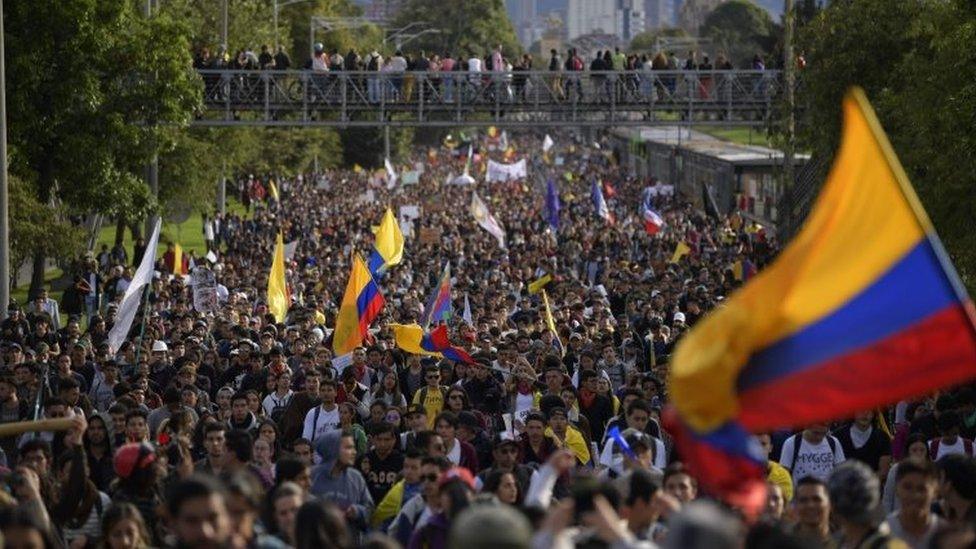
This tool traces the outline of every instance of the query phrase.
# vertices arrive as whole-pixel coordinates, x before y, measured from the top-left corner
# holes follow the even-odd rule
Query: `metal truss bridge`
[[[633,71],[571,72],[523,71],[501,72],[356,72],[199,70],[204,86],[204,105],[192,124],[198,126],[423,127],[488,126],[511,127],[559,126],[583,127],[644,126],[659,124],[766,126],[783,90],[781,71]]]

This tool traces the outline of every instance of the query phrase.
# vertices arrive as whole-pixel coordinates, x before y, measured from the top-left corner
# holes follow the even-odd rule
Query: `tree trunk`
[[[128,226],[134,244],[138,239],[142,238],[142,228],[140,223],[136,222],[130,222]]]
[[[46,205],[50,202],[51,194],[54,187],[54,167],[48,159],[40,167],[38,171],[38,199],[41,203]],[[46,259],[45,253],[39,250],[33,255],[32,264],[32,272],[31,281],[28,293],[29,296],[37,295],[44,286]],[[20,266],[12,266],[14,270]]]
[[[115,242],[115,246],[119,246],[123,244],[124,240],[126,224],[124,218],[120,216],[116,222],[116,229],[114,241]]]

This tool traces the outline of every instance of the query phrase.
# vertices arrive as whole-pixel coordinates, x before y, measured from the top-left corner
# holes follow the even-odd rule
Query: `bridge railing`
[[[233,119],[248,111],[270,119],[286,116],[308,118],[327,113],[340,120],[349,120],[361,113],[376,113],[385,116],[395,113],[408,113],[420,123],[432,115],[464,121],[471,112],[488,113],[497,118],[511,112],[537,112],[558,113],[562,118],[576,119],[600,113],[613,119],[635,112],[671,111],[690,116],[694,112],[713,112],[731,119],[744,113],[768,113],[773,102],[783,89],[780,71],[642,71],[559,72],[537,71],[485,72],[261,71],[235,70],[199,70],[204,83],[204,113]]]

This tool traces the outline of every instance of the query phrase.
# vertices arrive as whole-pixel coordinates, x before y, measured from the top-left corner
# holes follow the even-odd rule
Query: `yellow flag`
[[[363,169],[357,162],[355,165],[354,163],[353,169],[354,173],[360,173],[364,170]]]
[[[669,263],[678,263],[681,259],[683,257],[691,252],[691,248],[683,241],[681,241],[677,244]]]
[[[552,275],[546,273],[545,275],[534,281],[529,284],[528,289],[529,294],[533,295],[537,293],[545,287],[548,283],[552,281]]]
[[[183,269],[182,249],[179,243],[174,243],[174,250],[173,274],[177,275],[181,275],[186,274]]]
[[[284,322],[289,306],[289,301],[285,276],[285,262],[283,236],[280,231],[277,236],[272,265],[268,280],[267,291],[267,303],[269,311],[274,315],[276,322]]]
[[[269,192],[271,196],[276,202],[279,201],[279,195],[277,187],[274,181],[272,179],[269,183]]]
[[[383,258],[386,266],[398,265],[401,262],[404,248],[404,238],[396,219],[391,209],[387,208],[379,228],[375,234],[375,248]]]
[[[548,298],[547,293],[544,289],[541,290],[545,311],[545,321],[549,330],[552,333],[559,348],[561,355],[565,355],[565,348],[558,334],[552,314]]]

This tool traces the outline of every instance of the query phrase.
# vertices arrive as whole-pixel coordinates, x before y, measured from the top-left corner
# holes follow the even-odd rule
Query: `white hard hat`
[[[155,340],[152,346],[152,352],[167,352],[168,348],[167,344],[161,340]]]

